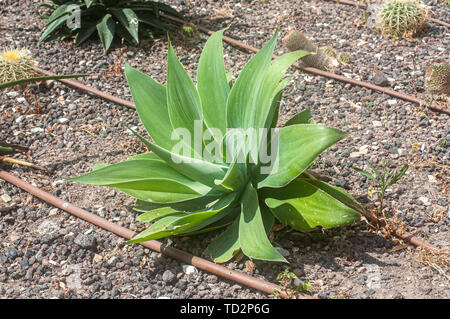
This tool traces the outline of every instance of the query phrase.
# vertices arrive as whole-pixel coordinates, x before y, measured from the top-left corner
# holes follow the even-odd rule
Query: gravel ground
[[[267,298],[264,294],[183,264],[137,245],[124,247],[122,239],[44,203],[0,179],[0,206],[16,207],[0,216],[0,298]],[[280,124],[298,112],[310,107],[317,122],[340,128],[350,136],[325,152],[314,167],[329,178],[331,183],[344,188],[370,209],[373,205],[367,195],[368,181],[352,170],[352,166],[363,167],[367,159],[375,163],[386,157],[393,169],[407,163],[411,166],[404,178],[387,193],[386,206],[390,214],[406,224],[406,229],[440,247],[448,247],[449,213],[449,148],[438,142],[450,139],[450,119],[447,115],[430,112],[416,105],[362,88],[291,69],[289,74],[293,79],[286,89],[281,110]],[[141,230],[144,225],[134,221],[136,214],[131,210],[134,200],[112,189],[74,184],[61,178],[89,172],[91,163],[114,163],[145,150],[120,124],[125,122],[143,132],[137,115],[132,111],[56,83],[52,89],[37,88],[40,110],[25,102],[22,90],[0,96],[0,140],[30,146],[31,155],[18,157],[48,168],[49,174],[12,165],[5,167],[12,173],[72,203],[133,230]],[[230,26],[227,35],[259,48],[271,37],[277,24],[282,37],[291,27],[300,29],[319,45],[330,45],[338,51],[351,53],[353,63],[339,68],[335,72],[357,79],[372,81],[377,72],[382,72],[393,89],[424,98],[423,84],[426,67],[436,57],[449,61],[449,29],[431,23],[427,33],[410,42],[403,40],[395,42],[361,25],[362,9],[328,2],[285,0],[262,3],[256,1],[181,1],[166,1],[184,12],[189,19],[213,30]],[[384,237],[361,223],[349,227],[307,234],[283,229],[274,234],[274,245],[281,247],[290,264],[249,263],[244,259],[226,266],[274,282],[278,274],[287,267],[301,279],[311,282],[313,294],[323,298],[450,298],[448,267],[425,263],[414,248]],[[37,1],[4,1],[0,2],[0,47],[11,46],[27,47],[32,51],[42,68],[58,73],[84,72],[94,74],[81,82],[126,99],[131,98],[121,67],[125,61],[164,83],[167,46],[167,38],[141,42],[140,46],[114,50],[106,57],[98,43],[90,42],[78,47],[69,42],[53,42],[36,46],[42,21],[38,19]],[[187,41],[174,30],[172,35],[175,51],[193,78],[206,36],[202,35],[197,41]],[[173,238],[162,240],[166,243],[200,256],[215,233],[188,238]],[[224,44],[226,67],[236,75],[250,57],[249,53]],[[433,17],[450,21],[450,6],[441,0],[425,1],[432,9]],[[276,54],[285,53],[279,40]]]

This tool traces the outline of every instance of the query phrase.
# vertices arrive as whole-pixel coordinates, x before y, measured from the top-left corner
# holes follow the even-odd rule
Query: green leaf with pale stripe
[[[231,193],[226,195],[221,198],[209,209],[197,212],[193,212],[189,214],[183,214],[171,215],[168,217],[175,216],[178,218],[173,218],[170,223],[162,223],[157,226],[153,226],[159,222],[157,222],[150,227],[153,230],[150,232],[145,232],[145,237],[141,233],[127,243],[134,243],[157,239],[171,235],[182,233],[188,231],[195,231],[216,221],[225,216],[228,213],[232,210],[226,209],[236,200],[236,193]]]
[[[239,233],[239,222],[240,218],[236,217],[234,221],[217,239],[210,243],[204,253],[212,256],[215,262],[219,263],[223,263],[229,260],[240,250]]]
[[[277,32],[268,43],[250,60],[241,72],[239,76],[236,80],[229,94],[227,105],[227,128],[241,128],[243,129],[255,127],[256,114],[260,106],[259,99],[267,71],[270,65],[277,37]]]
[[[269,174],[261,174],[257,177],[258,183],[258,188],[267,187],[280,187],[284,186],[294,179],[310,166],[319,154],[343,138],[348,135],[339,130],[322,125],[304,124],[300,124],[280,128],[278,136],[277,158],[278,164],[273,164],[273,171]]]
[[[191,141],[193,141],[191,147],[201,158],[202,153],[193,145],[198,139],[195,138],[197,134],[203,134],[203,125],[201,100],[194,84],[192,80],[179,61],[174,52],[171,44],[169,42],[169,47],[167,67],[167,101],[169,117],[174,129],[181,128],[187,129],[191,135]],[[197,120],[198,126],[199,127],[198,132],[193,131]],[[202,145],[202,139],[200,138],[199,142],[200,148]]]
[[[133,38],[138,44],[139,42],[139,33],[138,29],[139,25],[139,21],[137,16],[134,11],[128,8],[110,8],[110,10],[109,10],[117,19]]]
[[[134,131],[129,128],[149,149],[155,153],[169,165],[182,174],[208,186],[218,189],[224,189],[215,185],[215,180],[222,179],[226,173],[227,167],[196,159],[186,157],[172,153],[147,140]]]
[[[204,185],[188,178],[169,166],[165,162],[158,160],[129,160],[123,162],[107,166],[96,170],[92,172],[69,180],[91,185],[115,187],[129,194],[134,194],[134,197],[149,201],[159,201],[164,200],[165,193],[171,201],[179,201],[198,197],[207,194],[211,189]]]
[[[286,262],[285,258],[273,247],[267,236],[262,217],[259,205],[258,196],[257,192],[249,182],[241,198],[241,212],[239,224],[239,243],[244,254],[249,257],[262,260],[277,261]]]
[[[261,92],[258,97],[258,109],[255,113],[255,128],[261,128],[266,127],[273,122],[274,111],[279,112],[273,108],[278,105],[272,103],[273,98],[283,90],[286,83],[286,81],[280,88],[279,83],[287,70],[294,62],[310,53],[306,51],[295,51],[283,55],[273,60],[268,69],[262,87]]]
[[[113,19],[111,14],[106,14],[101,21],[97,24],[97,28],[98,34],[100,39],[105,53],[108,51],[112,43],[115,33],[115,23]]]
[[[310,109],[307,109],[293,116],[292,118],[288,120],[284,126],[289,126],[297,124],[314,124],[314,119],[313,121]]]
[[[66,13],[52,22],[47,26],[43,29],[43,32],[38,42],[38,44],[47,39],[51,34],[52,33],[63,24],[66,23],[67,19]]]
[[[140,215],[136,218],[137,221],[144,222],[149,222],[171,215],[175,215],[175,214],[179,215],[180,212],[171,208],[172,207],[161,207],[163,208],[158,208],[151,211],[146,212]]]
[[[162,229],[174,221],[187,214],[183,213],[177,213],[179,214],[175,214],[163,217],[154,223],[149,227],[135,236],[130,240],[126,242],[126,244],[130,244],[149,241],[145,239],[153,233],[159,230],[160,229]]]
[[[310,231],[319,226],[326,228],[336,227],[356,222],[360,220],[361,216],[359,212],[360,206],[346,193],[336,188],[321,181],[304,178],[300,178],[293,181],[283,188],[271,189],[265,189],[262,194],[266,197],[265,201],[273,213],[280,222],[300,231]]]
[[[197,84],[202,104],[203,116],[207,126],[213,128],[217,128],[224,134],[226,130],[226,107],[227,100],[230,89],[227,79],[224,63],[222,44],[222,37],[224,29],[213,34],[206,43],[201,55],[199,62],[197,76]],[[221,141],[221,136],[213,136],[217,141]]]
[[[178,141],[170,139],[173,128],[169,118],[167,103],[166,88],[161,84],[145,74],[133,68],[129,65],[125,63],[125,73],[136,108],[141,121],[152,139],[161,147],[170,150]]]

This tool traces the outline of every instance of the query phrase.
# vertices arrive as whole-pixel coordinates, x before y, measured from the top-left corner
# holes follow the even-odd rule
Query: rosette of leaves
[[[42,17],[47,19],[46,23],[42,31],[39,42],[56,39],[74,38],[77,45],[81,44],[92,36],[97,35],[101,41],[104,51],[107,52],[115,38],[122,38],[131,43],[138,43],[142,36],[152,36],[153,31],[166,32],[168,25],[160,21],[160,14],[161,12],[171,15],[180,16],[177,11],[168,5],[154,1],[140,0],[86,0],[82,1],[78,0],[52,0],[52,2],[41,4],[40,6],[48,7],[51,11],[49,15]],[[79,25],[76,23],[79,16]]]
[[[197,74],[196,86],[179,61],[169,43],[167,70],[167,85],[165,86],[126,64],[125,72],[140,119],[152,141],[132,131],[152,152],[137,155],[119,163],[94,165],[94,171],[70,180],[86,184],[114,187],[138,199],[135,210],[142,213],[136,220],[153,224],[130,240],[130,244],[176,235],[190,235],[226,227],[216,240],[210,243],[206,251],[217,262],[225,262],[241,251],[250,258],[273,261],[287,261],[271,244],[268,235],[276,219],[300,231],[310,231],[318,227],[328,228],[349,224],[360,220],[360,206],[343,190],[313,178],[306,171],[320,153],[346,136],[341,130],[313,123],[309,109],[297,114],[273,135],[265,132],[276,127],[282,92],[289,79],[283,77],[290,65],[308,53],[304,51],[290,52],[272,61],[277,34],[246,64],[233,85],[225,69],[222,47],[223,30],[215,33],[209,38],[200,57]],[[270,166],[265,158],[253,155],[261,151],[264,139],[270,146],[270,153],[277,165]],[[264,133],[252,139],[234,132],[257,130]],[[184,135],[201,136],[193,144],[179,138],[180,127]],[[184,150],[182,154],[177,150],[181,146]]]

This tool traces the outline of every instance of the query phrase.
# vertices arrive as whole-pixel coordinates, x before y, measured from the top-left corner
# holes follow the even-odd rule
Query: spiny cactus
[[[395,37],[399,37],[401,36],[407,38],[421,32],[426,29],[427,25],[429,9],[416,0],[387,0],[381,4],[378,15],[378,25],[382,33],[383,34]]]
[[[327,54],[329,57],[334,58],[336,57],[336,53],[333,48],[329,46],[324,46],[326,47],[321,48],[325,54]]]
[[[425,81],[426,90],[431,93],[442,94],[450,94],[450,68],[449,64],[441,60],[435,60],[427,69]]]
[[[18,49],[11,48],[0,51],[0,83],[6,83],[12,81],[29,78],[37,74],[34,68],[36,63],[31,54],[28,50],[22,49]]]
[[[328,46],[323,47],[319,48],[312,42],[304,36],[302,32],[295,30],[290,30],[286,35],[283,40],[283,45],[290,51],[303,50],[313,53],[302,58],[305,65],[316,68],[324,70],[331,68],[333,61],[333,57],[331,56],[331,52],[335,53],[332,48]]]
[[[350,54],[343,52],[342,52],[338,54],[337,59],[337,60],[343,64],[350,64],[351,62],[351,58]]]
[[[194,24],[190,23],[185,23],[182,27],[182,31],[184,35],[188,37],[192,37],[196,34],[197,30]]]

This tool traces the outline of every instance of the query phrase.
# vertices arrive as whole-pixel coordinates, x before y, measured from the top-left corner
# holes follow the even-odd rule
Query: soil
[[[305,108],[310,108],[316,121],[348,132],[349,136],[322,154],[314,169],[327,177],[331,183],[345,189],[371,211],[374,204],[367,191],[374,186],[351,167],[367,168],[366,162],[379,163],[385,157],[391,169],[398,169],[405,164],[411,165],[404,177],[387,192],[385,206],[388,214],[405,225],[406,230],[445,250],[449,244],[449,154],[450,116],[429,111],[423,107],[366,89],[291,69],[287,73],[293,79],[286,88],[281,108],[279,126]],[[137,245],[126,246],[123,239],[48,205],[0,179],[0,207],[15,207],[10,211],[0,213],[0,298],[270,298],[266,294],[207,273]],[[15,156],[46,168],[48,173],[11,164],[1,167],[23,179],[65,200],[135,231],[143,229],[146,225],[135,221],[134,200],[114,189],[81,185],[62,179],[91,171],[90,164],[118,162],[146,150],[120,123],[125,123],[145,133],[137,115],[134,111],[55,82],[51,87],[30,85],[28,97],[22,89],[0,95],[0,140],[30,146],[30,154]],[[431,22],[427,32],[408,41],[403,39],[395,41],[363,25],[363,9],[325,1],[280,0],[276,1],[173,1],[166,2],[182,12],[186,19],[213,30],[229,27],[225,35],[259,48],[279,29],[281,38],[291,29],[298,28],[318,45],[331,45],[336,51],[350,53],[352,60],[350,64],[337,67],[334,72],[353,78],[367,81],[378,80],[380,71],[394,90],[425,98],[424,79],[427,66],[436,58],[449,61],[450,29]],[[284,228],[273,233],[273,245],[282,248],[289,264],[242,260],[225,263],[227,267],[276,283],[278,275],[287,268],[301,280],[311,283],[313,294],[321,298],[450,298],[448,265],[423,255],[414,247],[389,237],[361,222],[351,226],[305,234]],[[41,0],[4,1],[0,2],[0,47],[25,47],[32,51],[41,68],[57,73],[90,73],[89,77],[81,79],[83,83],[128,100],[131,96],[123,73],[123,61],[164,83],[168,42],[166,36],[144,41],[137,47],[115,48],[105,57],[99,42],[90,41],[77,48],[71,41],[58,41],[36,45],[44,22],[38,18],[45,10],[36,8]],[[202,48],[208,36],[203,34],[187,40],[176,26],[170,33],[175,51],[190,75],[194,78]],[[170,237],[162,242],[205,258],[202,251],[218,232],[190,237]],[[252,54],[224,43],[225,65],[235,78]],[[450,6],[442,0],[424,1],[430,6],[433,18],[450,21]],[[286,53],[279,40],[275,54]],[[442,103],[449,102],[447,97],[439,97]]]

